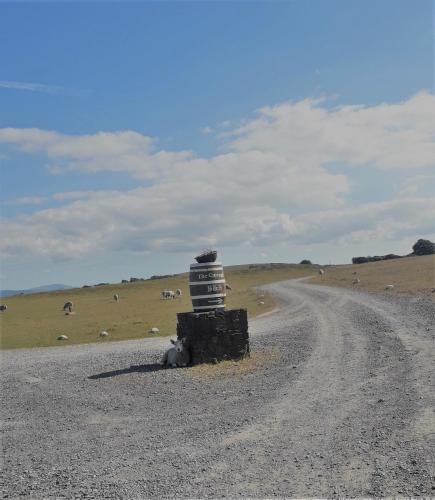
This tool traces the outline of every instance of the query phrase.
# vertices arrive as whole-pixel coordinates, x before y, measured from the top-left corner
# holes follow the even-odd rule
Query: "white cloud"
[[[43,152],[59,172],[78,170],[84,172],[123,171],[138,179],[152,179],[152,185],[123,192],[88,191],[57,193],[52,197],[65,205],[2,221],[2,252],[9,256],[31,253],[59,259],[75,258],[86,254],[111,251],[167,252],[247,244],[262,247],[281,243],[306,244],[330,243],[343,245],[372,240],[396,240],[413,235],[422,236],[435,233],[435,203],[433,197],[416,196],[416,191],[405,186],[395,198],[376,203],[352,203],[348,177],[334,174],[327,167],[333,161],[352,169],[367,165],[373,168],[409,172],[409,186],[418,181],[413,171],[434,165],[435,148],[434,96],[422,93],[402,103],[367,107],[347,106],[328,109],[319,101],[307,100],[261,109],[258,117],[232,132],[226,152],[209,158],[196,157],[189,151],[173,152],[156,150],[156,140],[133,131],[107,132],[84,136],[72,136],[36,129],[0,129],[0,142],[11,144],[30,154]]]
[[[57,93],[63,90],[63,88],[58,86],[48,85],[38,83],[28,82],[9,81],[1,80],[0,83],[0,88],[4,88],[8,89],[29,91],[36,92],[53,93]]]
[[[230,147],[235,152],[250,151],[254,148],[265,152],[278,150],[284,157],[291,161],[303,161],[306,166],[324,164],[331,162],[344,162],[349,165],[362,166],[368,165],[384,169],[407,168],[434,165],[435,151],[435,96],[424,91],[406,101],[396,104],[383,104],[369,107],[359,106],[342,106],[330,109],[320,106],[321,101],[308,99],[295,103],[291,102],[272,107],[264,107],[259,112],[259,117],[233,132],[234,139]]]
[[[0,89],[5,89],[25,91],[36,92],[50,94],[77,95],[88,94],[90,90],[68,88],[60,86],[50,85],[32,82],[24,82],[5,80],[0,80]]]
[[[92,135],[70,136],[51,131],[31,129],[2,128],[0,132],[0,142],[14,145],[26,153],[45,153],[53,163],[48,167],[51,172],[57,174],[74,170],[91,173],[106,171],[119,171],[126,172],[137,178],[144,179],[152,179],[170,171],[176,163],[192,157],[192,153],[188,151],[176,152],[156,151],[153,138],[132,131],[110,132],[102,132]]]
[[[402,238],[406,235],[435,234],[435,198],[409,198],[397,198],[383,202],[363,204],[347,207],[345,211],[331,210],[322,212],[305,214],[300,217],[300,222],[305,231],[297,236],[298,241],[306,243],[337,242],[347,243],[374,240],[397,240]]]
[[[425,175],[419,175],[413,176],[409,178],[404,182],[399,191],[399,195],[404,196],[414,196],[423,190],[429,188],[435,198],[435,171],[434,173]]]
[[[201,133],[205,135],[207,135],[213,132],[213,130],[210,126],[206,126],[201,129]]]
[[[28,252],[60,259],[76,258],[86,254],[121,250],[158,252],[196,250],[206,247],[239,245],[247,242],[254,246],[266,246],[284,242],[292,242],[296,244],[313,244],[331,242],[344,244],[370,240],[394,240],[410,234],[420,235],[434,233],[435,203],[433,199],[410,198],[355,206],[341,210],[334,209],[310,212],[294,216],[282,212],[270,206],[243,203],[231,204],[224,197],[219,207],[217,197],[208,205],[193,197],[191,206],[182,206],[185,191],[173,192],[171,199],[167,188],[153,188],[140,188],[124,193],[97,193],[59,208],[48,209],[14,220],[4,220],[2,225],[7,238],[2,240],[1,246],[5,255],[17,255]]]
[[[46,197],[34,196],[27,196],[25,197],[19,197],[14,199],[7,202],[8,204],[21,205],[39,205],[45,202],[47,199]]]
[[[61,192],[53,194],[52,197],[55,200],[59,201],[72,200],[83,199],[88,198],[99,193],[96,191],[71,191],[69,192]],[[110,192],[105,191],[104,193],[107,195],[110,195]]]

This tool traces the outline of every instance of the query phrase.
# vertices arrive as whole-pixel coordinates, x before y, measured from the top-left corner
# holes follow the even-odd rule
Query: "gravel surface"
[[[305,284],[301,281],[287,281],[263,287],[277,296],[281,310],[250,322],[252,352],[280,352],[251,372],[227,373],[213,378],[213,366],[200,377],[191,369],[161,370],[157,364],[169,339],[157,339],[52,348],[6,351],[2,353],[2,395],[3,497],[132,498],[160,497],[383,496],[435,496],[434,470],[435,454],[435,388],[434,383],[435,305],[421,300],[369,295],[361,292]]]

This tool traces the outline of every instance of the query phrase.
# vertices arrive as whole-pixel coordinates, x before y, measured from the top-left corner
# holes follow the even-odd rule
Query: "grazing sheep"
[[[175,292],[175,293],[177,297],[181,297],[182,295],[182,291],[181,289],[177,289]]]
[[[73,306],[73,302],[71,301],[69,301],[65,303],[63,307],[63,311],[67,311],[72,312]]]
[[[354,278],[356,279],[353,279],[352,283],[353,285],[357,285],[360,284],[360,279],[358,278]]]
[[[7,305],[5,304],[0,304],[0,311],[6,311],[7,309]]]
[[[323,269],[319,269],[318,274],[319,272],[320,277],[323,278],[324,272],[324,270]]]
[[[391,285],[387,285],[385,288],[385,290],[388,290],[386,291],[394,289],[394,285],[390,284]]]
[[[118,294],[114,294],[113,297],[113,298],[117,303],[119,300],[119,296]]]
[[[162,299],[174,299],[175,297],[175,292],[171,290],[165,290],[161,292]]]
[[[109,336],[109,333],[107,331],[103,331],[99,333],[100,337],[105,337]]]
[[[159,333],[159,328],[155,327],[152,327],[149,331],[149,333],[153,333],[154,334]]]
[[[68,337],[65,335],[61,335],[57,337],[57,340],[68,340]]]
[[[190,355],[188,351],[185,346],[185,338],[174,341],[172,338],[170,341],[174,346],[166,351],[162,359],[162,366],[166,367],[170,367],[174,368],[178,366],[183,367],[187,366],[190,362]]]
[[[225,286],[226,290],[232,290],[231,284],[230,286],[227,282]]]
[[[257,304],[262,305],[266,304],[265,303],[264,301],[261,301]]]

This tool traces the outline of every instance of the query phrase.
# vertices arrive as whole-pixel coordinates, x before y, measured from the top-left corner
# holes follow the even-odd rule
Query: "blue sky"
[[[308,256],[318,262],[348,262],[353,255],[410,251],[410,244],[420,237],[435,236],[430,209],[434,191],[433,135],[426,125],[433,106],[433,3],[429,1],[342,1],[266,2],[0,3],[0,128],[1,204],[3,252],[1,282],[2,288],[34,286],[49,282],[64,282],[73,285],[185,270],[196,251],[211,245],[220,249],[225,264],[253,261],[298,261]],[[406,207],[399,220],[394,217],[399,207]],[[203,229],[212,220],[216,230]],[[267,171],[278,183],[266,180]]]

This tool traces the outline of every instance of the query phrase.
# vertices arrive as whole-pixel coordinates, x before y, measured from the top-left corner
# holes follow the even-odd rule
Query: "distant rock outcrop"
[[[384,260],[388,260],[401,258],[401,256],[394,254],[386,254],[388,255],[381,256],[377,256],[357,257],[353,257],[352,259],[352,263],[355,264],[360,264],[370,262],[375,262]]]
[[[435,254],[435,244],[429,240],[420,239],[412,246],[413,252],[405,256],[407,257],[412,256],[417,256],[430,255]],[[393,259],[401,258],[403,257],[395,254],[389,254],[382,256],[352,257],[352,264],[358,264],[370,262],[374,262]]]

